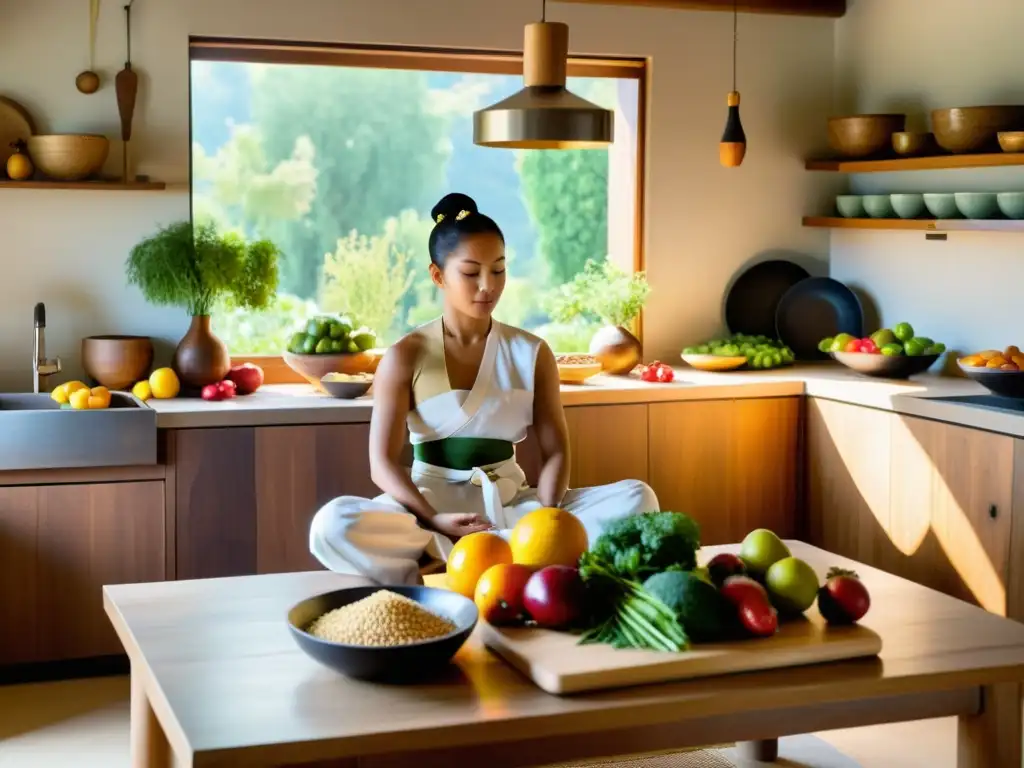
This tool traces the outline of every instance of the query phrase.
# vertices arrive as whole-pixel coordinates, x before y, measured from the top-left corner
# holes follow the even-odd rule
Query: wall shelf
[[[991,154],[969,154],[863,160],[808,160],[805,165],[806,170],[852,173],[891,172],[995,167],[1024,166],[1024,153],[993,153]]]
[[[803,217],[803,225],[807,227],[842,229],[920,231],[929,232],[1024,232],[1024,220],[1007,220],[1003,219],[981,220],[954,219],[948,220],[920,219],[868,219],[833,217]]]
[[[0,189],[68,190],[107,191],[160,191],[166,188],[165,182],[141,181],[123,183],[119,181],[86,181],[72,182],[27,180],[19,181],[0,179]]]

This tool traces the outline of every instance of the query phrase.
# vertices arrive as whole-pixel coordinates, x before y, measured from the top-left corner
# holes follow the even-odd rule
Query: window
[[[495,317],[540,334],[559,352],[585,351],[597,324],[589,321],[553,322],[550,302],[553,292],[583,269],[586,262],[612,260],[629,272],[639,267],[639,143],[644,69],[640,62],[572,60],[568,88],[616,112],[616,142],[608,150],[516,151],[477,147],[472,140],[473,111],[522,88],[521,63],[515,56],[374,50],[195,41],[191,42],[192,196],[194,220],[273,240],[281,250],[279,295],[272,309],[250,313],[223,307],[214,315],[214,330],[237,356],[280,355],[293,331],[317,312],[345,313],[376,332],[381,347],[441,313],[441,303],[427,272],[431,206],[447,191],[466,192],[502,227],[506,237],[509,280]]]

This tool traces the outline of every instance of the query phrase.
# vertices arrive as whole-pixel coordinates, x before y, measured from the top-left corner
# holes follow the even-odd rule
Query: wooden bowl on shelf
[[[915,132],[899,131],[893,133],[891,137],[892,147],[896,154],[907,157],[916,156],[932,153],[936,148],[934,136],[931,132]]]
[[[38,171],[48,178],[58,181],[77,181],[89,178],[101,170],[107,158],[109,150],[109,141],[106,137],[98,135],[56,134],[30,136],[26,142],[29,156]]]
[[[999,133],[1024,128],[1024,106],[1004,105],[938,109],[931,112],[933,132],[938,145],[949,152],[958,153],[981,152],[987,150],[993,150],[997,147]]]
[[[745,366],[748,361],[746,356],[724,356],[709,354],[682,354],[681,357],[684,362],[697,370],[708,372],[721,372],[735,370]]]
[[[1019,153],[1024,152],[1024,131],[1004,131],[997,134],[998,142],[1002,150],[1007,153]]]
[[[875,114],[834,117],[828,120],[828,139],[831,149],[843,157],[860,158],[885,153],[892,148],[892,134],[905,130],[906,118],[905,114]]]
[[[153,360],[154,350],[150,337],[119,335],[89,336],[82,340],[82,363],[86,374],[100,384],[112,390],[124,390],[129,389],[149,372]]]
[[[323,377],[330,373],[356,374],[361,373],[374,373],[382,356],[375,350],[370,351],[348,354],[296,354],[285,351],[282,355],[284,362],[294,371],[304,378],[317,390],[328,394],[322,383]]]

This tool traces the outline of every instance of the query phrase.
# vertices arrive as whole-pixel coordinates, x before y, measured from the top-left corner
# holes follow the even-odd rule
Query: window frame
[[[190,37],[189,42],[189,207],[192,212],[192,134],[191,109],[192,99],[191,66],[193,61],[236,62],[243,63],[353,67],[507,75],[522,75],[523,55],[515,51],[477,50],[455,48],[313,43],[214,37]],[[646,59],[623,57],[569,56],[566,73],[570,77],[593,77],[638,80],[638,94],[635,161],[635,197],[632,272],[644,271],[646,266],[644,234],[648,89],[649,64]],[[266,384],[308,384],[307,380],[288,367],[281,355],[231,355],[232,365],[250,362],[263,367]],[[643,342],[643,310],[632,324],[632,332]]]

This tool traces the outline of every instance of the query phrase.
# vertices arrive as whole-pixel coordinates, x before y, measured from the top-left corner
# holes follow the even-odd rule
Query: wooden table
[[[311,595],[358,582],[329,571],[104,587],[105,608],[130,657],[132,673],[131,731],[133,767],[162,768],[177,760],[183,766],[272,766],[320,763],[347,768],[440,768],[459,764],[511,768],[587,758],[742,741],[767,740],[790,734],[951,715],[959,716],[958,767],[997,768],[1022,765],[1021,682],[1024,678],[1024,626],[910,582],[793,541],[793,553],[809,561],[821,575],[833,564],[857,569],[872,593],[873,607],[864,622],[884,638],[881,658],[628,689],[576,698],[547,695],[471,639],[442,680],[412,687],[377,685],[348,680],[316,664],[299,650],[288,633],[285,617],[289,606]]]

